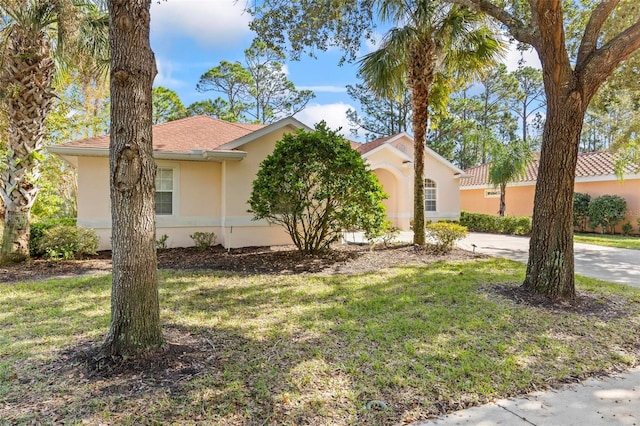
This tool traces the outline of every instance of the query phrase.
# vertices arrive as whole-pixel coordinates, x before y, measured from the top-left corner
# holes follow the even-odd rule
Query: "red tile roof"
[[[153,126],[153,143],[154,151],[163,152],[187,153],[193,150],[214,150],[224,144],[244,136],[264,127],[264,125],[239,123],[232,123],[206,116],[196,116],[159,124]],[[109,134],[101,136],[69,142],[59,146],[65,147],[92,148],[100,148],[109,149]]]
[[[377,139],[367,143],[363,143],[359,144],[355,148],[361,155],[366,153],[386,143],[398,135],[393,135],[386,137]]]
[[[608,176],[615,176],[615,158],[610,152],[601,151],[578,154],[576,170],[576,178],[585,177]],[[464,171],[471,177],[461,178],[461,187],[469,186],[488,185],[488,180],[489,164],[488,163],[470,168]],[[532,183],[536,181],[539,164],[539,155],[535,155],[535,159],[528,165],[525,175],[515,180],[515,183],[531,182]],[[637,166],[627,165],[624,171],[627,174],[634,174],[640,171]]]

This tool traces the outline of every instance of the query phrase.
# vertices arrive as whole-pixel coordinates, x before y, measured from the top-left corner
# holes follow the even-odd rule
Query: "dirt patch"
[[[551,300],[543,295],[530,292],[521,286],[505,285],[495,285],[488,288],[489,291],[508,299],[517,304],[546,310],[550,315],[561,313],[572,313],[591,316],[605,321],[630,315],[634,312],[634,308],[630,307],[624,298],[612,295],[606,296],[603,295],[577,291],[574,301]]]
[[[411,245],[401,245],[371,248],[367,246],[353,245],[335,245],[332,250],[322,255],[314,256],[300,254],[293,246],[256,247],[228,250],[218,246],[203,250],[192,247],[158,250],[158,269],[189,270],[217,270],[243,274],[290,274],[313,273],[340,274],[357,274],[375,271],[383,268],[402,265],[426,264],[436,261],[452,261],[478,258],[484,256],[461,250],[455,250],[445,255],[435,255],[427,250],[416,248]],[[111,272],[111,251],[104,251],[91,258],[71,261],[55,261],[40,259],[33,259],[25,264],[6,266],[0,266],[0,282],[15,282],[106,273]]]

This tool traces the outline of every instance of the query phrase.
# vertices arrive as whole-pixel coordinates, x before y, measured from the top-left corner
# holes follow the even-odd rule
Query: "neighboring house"
[[[156,180],[156,221],[158,237],[167,234],[169,247],[193,246],[191,234],[197,231],[214,232],[217,236],[217,242],[228,248],[290,244],[290,238],[283,228],[263,220],[255,222],[247,209],[253,181],[261,163],[273,150],[276,142],[285,134],[301,129],[312,130],[294,118],[286,118],[267,126],[228,122],[205,116],[199,116],[153,125],[154,156],[158,166]],[[78,175],[78,226],[95,229],[100,239],[99,249],[110,249],[111,226],[109,172],[109,135],[75,141],[48,148],[76,167]],[[407,134],[398,135],[365,144],[352,143],[375,172],[390,197],[386,202],[390,219],[397,226],[408,231],[412,215],[413,171],[412,163],[413,141]],[[426,194],[427,218],[431,220],[459,218],[459,178],[462,172],[432,151],[427,149],[426,162],[427,177]]]
[[[630,165],[625,168],[622,181],[615,173],[615,160],[610,152],[591,152],[579,154],[576,169],[574,192],[587,193],[593,198],[604,194],[619,195],[627,200],[627,214],[623,222],[630,221],[636,227],[636,221],[640,214],[640,169]],[[500,196],[499,189],[488,183],[488,176],[489,164],[485,164],[465,170],[469,177],[462,178],[461,185],[461,210],[472,212],[498,215],[499,205]],[[539,161],[536,159],[530,163],[524,176],[508,184],[506,190],[506,214],[514,216],[532,216],[536,181]]]

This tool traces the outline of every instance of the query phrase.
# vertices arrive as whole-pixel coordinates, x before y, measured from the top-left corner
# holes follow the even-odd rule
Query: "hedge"
[[[498,216],[462,211],[460,217],[459,224],[465,226],[469,231],[476,232],[480,232],[504,234],[517,235],[528,235],[531,231],[531,217]]]

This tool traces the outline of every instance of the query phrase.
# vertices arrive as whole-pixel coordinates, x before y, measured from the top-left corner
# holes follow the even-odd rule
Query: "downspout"
[[[227,161],[223,159],[221,166],[221,226],[224,237],[224,243],[227,247],[227,251],[230,252],[230,242],[227,238],[226,227],[226,204],[227,190],[226,167]]]

